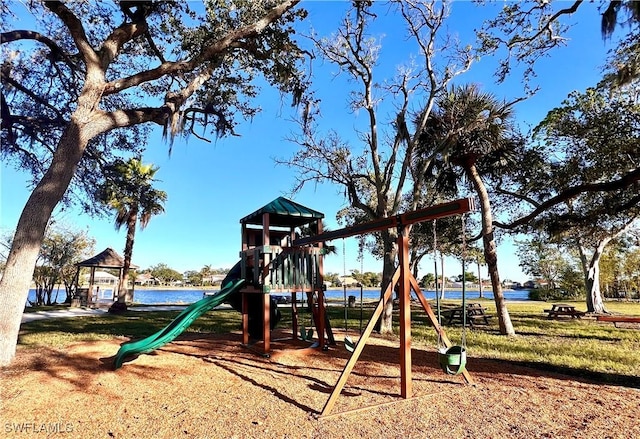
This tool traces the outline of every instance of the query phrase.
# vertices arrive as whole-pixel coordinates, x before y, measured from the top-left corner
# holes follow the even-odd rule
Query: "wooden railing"
[[[323,278],[321,268],[321,261],[325,250],[317,247],[283,247],[270,245],[258,247],[241,253],[243,273],[243,277],[247,278],[248,270],[257,265],[258,269],[253,269],[253,286],[260,286],[264,293],[275,291],[288,291],[293,292],[312,291],[323,288]]]

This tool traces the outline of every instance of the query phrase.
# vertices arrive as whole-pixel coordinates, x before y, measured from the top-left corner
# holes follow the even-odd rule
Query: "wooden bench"
[[[585,312],[580,311],[576,310],[573,305],[561,304],[553,304],[551,309],[546,309],[543,311],[548,314],[547,319],[558,318],[562,316],[567,316],[573,318],[580,318],[585,315]]]
[[[629,327],[634,327],[640,325],[640,316],[635,316],[613,315],[600,315],[596,317],[597,321],[612,322],[617,329],[619,323],[625,323],[636,324]]]

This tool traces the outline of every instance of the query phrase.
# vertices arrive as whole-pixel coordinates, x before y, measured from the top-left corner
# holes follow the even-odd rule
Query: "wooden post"
[[[263,350],[264,354],[269,354],[270,350],[270,337],[271,333],[270,324],[270,295],[269,291],[265,291],[264,287],[267,283],[267,278],[269,271],[270,257],[270,253],[263,252],[263,264],[259,281],[263,288],[262,295],[263,293]],[[262,219],[263,226],[262,235],[262,247],[270,246],[270,221],[269,212],[264,212]],[[257,266],[254,270],[260,270]],[[257,260],[255,265],[258,265]]]
[[[317,274],[316,285],[312,285],[312,290],[318,291],[318,321],[316,322],[316,327],[318,331],[318,340],[320,348],[324,348],[325,344],[325,303],[323,285],[323,256],[320,254],[317,259],[312,257],[312,260],[317,260],[317,267],[309,267],[309,269],[317,269]],[[319,234],[323,233],[323,224],[321,219],[317,219],[317,233]],[[319,241],[318,246],[322,250],[323,243]]]
[[[249,344],[248,315],[248,300],[247,293],[241,291],[242,309],[242,322],[243,342],[244,346]]]
[[[270,293],[263,293],[263,323],[264,321],[263,330],[263,350],[264,354],[270,354],[270,338],[271,334],[270,323]]]
[[[93,294],[96,267],[92,265],[90,272],[89,289],[87,295],[87,306],[92,307],[94,307]]]
[[[292,319],[292,333],[293,331],[292,338],[294,340],[296,340],[298,332],[298,319],[297,298],[297,294],[295,291],[291,293],[292,301],[291,305]]]
[[[248,238],[247,233],[247,229],[246,224],[242,223],[241,228],[241,251],[245,251],[248,250],[249,246]]]
[[[269,230],[270,224],[269,213],[265,213],[264,212],[262,222],[263,220],[263,227],[262,246],[266,246],[270,245],[270,235]]]
[[[411,368],[412,364],[411,351],[411,322],[410,299],[410,278],[412,277],[409,266],[408,232],[405,227],[398,226],[398,244],[399,266],[398,270],[400,271],[399,282],[399,303],[400,347],[401,387],[401,396],[406,399],[411,397],[412,391],[412,385]]]

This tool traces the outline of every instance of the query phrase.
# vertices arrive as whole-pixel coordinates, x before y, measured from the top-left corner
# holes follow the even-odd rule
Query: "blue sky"
[[[281,195],[289,196],[294,182],[294,170],[274,164],[273,157],[287,158],[298,148],[284,139],[296,128],[289,121],[290,112],[289,99],[281,99],[277,92],[264,88],[258,99],[263,111],[252,121],[243,123],[236,129],[241,136],[215,140],[210,144],[193,137],[186,141],[176,140],[171,156],[159,130],[153,134],[143,160],[159,166],[157,187],[167,192],[166,214],[152,218],[146,229],[137,233],[133,261],[143,268],[162,262],[179,271],[198,270],[204,266],[230,267],[237,261],[240,248],[240,219]],[[594,85],[601,78],[600,68],[611,45],[601,40],[599,15],[592,4],[586,4],[570,20],[575,24],[568,47],[557,50],[537,64],[538,82],[541,89],[535,96],[516,105],[517,118],[524,127],[536,124],[571,91]],[[342,77],[334,78],[336,67],[316,64],[314,86],[322,100],[322,126],[337,129],[357,147],[354,129],[359,126],[362,116],[347,111],[345,97],[349,86]],[[13,230],[28,196],[27,175],[3,164],[0,169],[0,226],[3,233]],[[96,252],[110,246],[122,254],[126,232],[114,230],[113,218],[90,218],[72,209],[56,213],[57,220],[89,231],[96,240]],[[324,185],[314,187],[310,185],[291,198],[295,201],[325,214],[327,227],[340,228],[334,216],[346,203],[339,187]],[[393,17],[382,16],[377,29],[384,33],[381,66],[383,72],[391,72],[412,54],[404,39],[404,30]],[[523,95],[520,77],[515,77],[498,86],[492,77],[496,60],[484,58],[459,80],[477,83],[500,98],[511,99]],[[302,4],[310,11],[308,19],[298,27],[306,32],[311,25],[322,35],[335,28],[348,2],[307,1]],[[455,2],[448,29],[459,34],[460,40],[472,42],[473,28],[479,26],[483,14],[490,15],[490,9],[480,9],[467,2]],[[340,249],[339,255],[327,257],[324,270],[342,274],[343,270],[360,269],[355,238],[345,239],[346,257],[342,253],[343,241],[333,241]],[[499,246],[499,265],[502,278],[524,281],[528,278],[521,271],[511,243],[507,240]],[[366,256],[362,267],[366,271],[382,272],[382,262]],[[451,260],[444,269],[447,276],[459,273],[458,265]],[[432,270],[432,259],[422,263],[421,276]]]

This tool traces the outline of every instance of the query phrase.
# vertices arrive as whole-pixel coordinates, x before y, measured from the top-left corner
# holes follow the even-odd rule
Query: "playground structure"
[[[243,344],[249,347],[250,335],[256,335],[257,323],[249,320],[260,315],[262,346],[262,354],[268,356],[271,349],[271,318],[276,316],[272,309],[276,306],[269,293],[291,293],[292,319],[292,339],[297,337],[299,326],[297,293],[306,294],[308,306],[312,311],[318,337],[318,345],[324,348],[328,343],[335,344],[330,326],[325,314],[323,260],[324,250],[322,240],[307,246],[296,246],[292,244],[296,237],[296,229],[302,227],[317,233],[322,233],[324,214],[308,208],[283,197],[279,197],[261,208],[241,219],[242,248],[240,254],[240,277],[248,282],[240,291],[243,334]]]
[[[413,290],[444,346],[449,349],[452,345],[409,268],[409,226],[416,223],[465,213],[474,210],[473,200],[469,198],[454,201],[333,231],[323,233],[323,214],[281,197],[239,220],[242,227],[242,246],[240,260],[225,279],[220,292],[195,303],[185,310],[166,328],[144,339],[123,344],[116,356],[115,367],[120,367],[126,357],[151,351],[173,340],[198,317],[224,301],[242,313],[242,345],[249,347],[251,339],[262,337],[262,355],[269,356],[271,348],[271,332],[274,317],[277,318],[277,306],[270,296],[272,292],[292,294],[292,338],[296,339],[298,330],[297,293],[305,293],[317,332],[318,340],[317,346],[323,349],[335,342],[325,311],[323,272],[324,243],[331,240],[369,233],[390,228],[398,228],[397,240],[399,264],[358,341],[352,348],[352,353],[320,415],[329,415],[375,326],[394,290],[398,291],[399,304],[401,397],[406,399],[412,397],[411,356],[411,320],[410,295]],[[473,384],[472,378],[462,364],[458,371],[468,383]],[[307,227],[311,236],[296,237],[296,228]],[[463,349],[452,355],[462,357]]]

